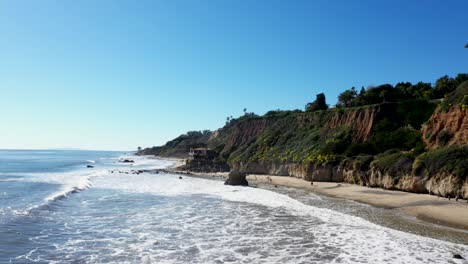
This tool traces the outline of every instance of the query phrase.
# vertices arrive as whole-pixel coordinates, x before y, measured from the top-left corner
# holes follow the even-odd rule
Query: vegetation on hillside
[[[426,152],[417,157],[416,162],[412,165],[415,172],[424,176],[429,177],[438,173],[445,173],[453,175],[463,179],[468,176],[468,146],[448,146],[450,147],[441,148]]]
[[[185,158],[191,147],[192,148],[201,147],[206,147],[206,144],[211,136],[212,132],[208,130],[202,131],[190,131],[185,134],[183,134],[172,140],[167,142],[164,146],[156,146],[138,151],[138,155],[152,155],[170,157],[178,157]]]
[[[446,76],[439,78],[434,84],[421,82],[414,84],[407,82],[400,82],[395,85],[385,84],[357,91],[354,87],[339,94],[337,106],[329,109],[324,93],[316,95],[316,100],[306,105],[305,111],[297,110],[290,111],[272,110],[261,117],[244,109],[244,114],[238,118],[228,117],[225,126],[217,131],[215,135],[208,131],[200,132],[190,132],[175,139],[162,146],[140,151],[141,154],[152,154],[166,156],[181,156],[192,147],[209,147],[218,153],[217,162],[225,162],[232,165],[259,162],[310,164],[320,165],[349,163],[360,168],[367,168],[371,166],[385,173],[395,174],[423,172],[431,174],[441,170],[457,175],[467,175],[467,146],[444,148],[427,152],[422,141],[421,127],[430,117],[438,105],[442,108],[458,105],[464,109],[468,109],[468,74],[459,74],[453,78]],[[363,115],[367,118],[360,121],[360,126],[369,125],[370,130],[366,138],[358,135],[363,131],[357,131],[355,118]],[[443,142],[446,136],[449,141],[450,135],[440,134],[440,141]],[[342,124],[334,126],[332,121]]]
[[[436,80],[435,84],[420,82],[413,84],[409,82],[400,82],[393,86],[389,84],[385,84],[373,87],[369,87],[368,89],[361,88],[359,94],[354,87],[343,92],[338,97],[337,107],[346,107],[370,105],[388,102],[400,102],[412,100],[424,100],[441,99],[453,92],[464,82],[468,81],[468,74],[458,74],[456,77],[452,78],[446,75]]]

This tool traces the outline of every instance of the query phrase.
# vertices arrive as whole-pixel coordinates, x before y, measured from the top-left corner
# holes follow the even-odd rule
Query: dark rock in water
[[[134,163],[134,161],[130,159],[123,159],[125,160],[121,160],[120,162],[125,163]]]
[[[91,165],[87,165],[87,168],[93,168],[95,167]]]
[[[246,174],[237,170],[232,170],[229,174],[229,178],[225,181],[225,185],[235,185],[248,186],[248,182],[246,179]]]
[[[184,179],[181,177],[179,177],[179,179]]]
[[[455,254],[454,253],[453,258],[458,259],[465,259],[459,254]]]

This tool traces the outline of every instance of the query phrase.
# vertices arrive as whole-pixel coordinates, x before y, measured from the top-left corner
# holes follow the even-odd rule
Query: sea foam
[[[128,212],[126,217],[123,212],[109,214],[112,210],[106,207],[108,214],[104,217],[93,219],[92,225],[81,226],[87,220],[86,216],[79,221],[80,214],[70,219],[66,230],[79,226],[71,238],[54,249],[54,253],[71,258],[86,255],[86,263],[97,263],[114,260],[123,263],[145,262],[150,263],[203,263],[230,262],[249,263],[444,263],[464,263],[451,257],[456,253],[468,256],[468,246],[461,245],[407,233],[380,226],[358,217],[331,210],[308,205],[286,195],[263,189],[237,186],[226,186],[222,182],[184,176],[161,173],[157,174],[147,173],[132,174],[131,170],[170,167],[175,162],[139,157],[128,157],[135,161],[131,164],[117,163],[106,169],[81,170],[68,173],[53,173],[31,177],[39,181],[61,184],[62,188],[44,199],[48,203],[52,203],[78,191],[91,188],[104,191],[114,190],[121,203],[127,203],[126,195],[155,196],[155,205]],[[114,204],[115,195],[86,202],[109,205]],[[35,251],[22,256],[19,260],[50,253]],[[111,168],[118,168],[122,173],[109,173]],[[172,208],[171,200],[178,201]],[[130,204],[137,209],[140,204]]]
[[[295,216],[317,218],[320,223],[302,232],[309,232],[315,238],[315,244],[330,247],[339,247],[342,251],[339,257],[328,263],[357,263],[363,261],[369,263],[421,263],[445,261],[452,258],[453,252],[462,252],[464,256],[468,254],[468,246],[460,245],[407,233],[380,226],[358,217],[349,215],[328,209],[307,205],[288,196],[267,190],[256,188],[233,186],[226,186],[222,182],[197,178],[185,177],[179,180],[179,175],[167,174],[150,174],[146,173],[137,175],[114,175],[112,180],[107,180],[103,177],[96,179],[94,187],[115,189],[131,193],[144,193],[174,197],[183,196],[201,195],[234,202],[249,203],[288,212]],[[243,219],[239,221],[248,221],[248,219]],[[231,212],[234,214],[243,212]]]

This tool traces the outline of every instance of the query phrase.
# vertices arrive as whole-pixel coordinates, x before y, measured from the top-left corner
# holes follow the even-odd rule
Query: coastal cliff
[[[295,177],[310,181],[346,182],[365,186],[419,193],[427,193],[447,197],[468,198],[468,110],[464,101],[467,97],[468,82],[465,82],[441,100],[412,99],[350,107],[338,107],[326,110],[310,111],[271,111],[262,116],[247,112],[241,117],[228,120],[225,126],[212,133],[192,132],[181,136],[163,146],[143,150],[139,154],[186,157],[190,147],[202,147],[211,149],[217,154],[212,163],[218,167],[229,168],[245,174],[263,174]],[[216,170],[205,164],[195,163],[195,170],[205,169],[211,172]],[[190,171],[189,164],[183,168]]]
[[[422,130],[424,143],[430,148],[435,148],[439,146],[452,145],[468,145],[468,114],[466,110],[462,110],[462,108],[458,106],[452,106],[447,112],[443,111],[439,108],[436,110]]]

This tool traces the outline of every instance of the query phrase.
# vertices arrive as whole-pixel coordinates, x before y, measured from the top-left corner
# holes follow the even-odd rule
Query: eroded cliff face
[[[439,196],[446,197],[468,199],[468,178],[462,179],[444,172],[437,173],[430,178],[415,175],[411,171],[397,175],[390,172],[385,172],[371,165],[368,169],[359,168],[351,164],[343,165],[321,165],[265,162],[255,162],[246,164],[237,164],[236,169],[249,174],[261,174],[283,176],[287,176],[301,178],[308,181],[343,182],[365,186],[416,193],[427,193]]]
[[[324,124],[324,130],[333,130],[340,127],[345,126],[349,128],[353,131],[353,142],[361,142],[365,141],[369,139],[376,120],[380,111],[380,106],[375,106],[364,109],[353,109],[346,111],[336,111]]]
[[[412,102],[388,103],[357,108],[333,109],[326,111],[307,112],[295,111],[279,111],[264,116],[246,115],[230,121],[222,128],[213,133],[194,137],[181,136],[162,147],[157,147],[154,152],[158,155],[174,155],[178,153],[185,154],[193,145],[203,145],[219,153],[212,164],[222,164],[226,169],[234,169],[244,174],[264,174],[295,177],[310,181],[344,182],[366,186],[420,193],[429,193],[446,197],[460,196],[468,200],[468,178],[463,176],[463,172],[452,175],[446,171],[427,170],[424,166],[414,172],[413,168],[415,157],[401,157],[390,168],[375,164],[376,158],[368,154],[364,161],[358,160],[359,152],[345,155],[336,148],[344,145],[334,144],[339,141],[364,147],[369,141],[373,144],[383,141],[388,124],[392,124],[389,129],[408,127],[417,133],[415,137],[419,138],[419,129],[422,123],[430,118],[422,128],[422,137],[426,145],[431,148],[442,145],[468,145],[468,113],[455,106],[444,112],[439,109],[435,110],[435,104],[425,101]],[[218,167],[203,165],[199,169],[210,172]],[[412,153],[411,148],[402,149],[402,153]],[[400,137],[396,139],[405,141],[406,137]],[[461,160],[457,155],[456,160]]]
[[[219,152],[220,156],[227,160],[232,153],[240,149],[244,148],[248,146],[256,140],[260,134],[273,125],[274,121],[270,119],[264,118],[252,118],[245,120],[231,124],[219,129],[213,133],[208,143],[209,147]]]
[[[326,111],[293,113],[283,117],[257,117],[247,118],[226,126],[213,133],[208,143],[211,148],[216,149],[220,152],[222,156],[228,157],[235,151],[242,152],[267,132],[280,138],[288,133],[295,139],[285,138],[281,138],[286,141],[290,140],[301,141],[305,141],[308,136],[313,133],[323,140],[335,132],[345,129],[349,130],[352,138],[352,142],[362,142],[367,140],[371,137],[373,128],[377,120],[381,117],[380,112],[386,106],[378,105],[363,108],[342,110],[336,109]]]
[[[433,148],[446,145],[468,145],[468,110],[462,110],[460,106],[456,105],[451,107],[448,111],[444,112],[438,107],[426,124],[422,128],[422,136],[424,142],[428,148]]]
[[[272,162],[250,162],[247,164],[236,164],[234,168],[249,174],[265,174],[283,176],[289,176],[303,179],[309,181],[322,181],[339,182],[343,181],[343,175],[340,171],[340,167],[331,165],[319,166],[311,164],[290,163]]]
[[[466,177],[455,176],[443,171],[438,172],[418,171],[413,171],[414,159],[401,158],[388,169],[383,169],[372,162],[363,167],[354,162],[341,162],[325,165],[317,165],[317,162],[295,162],[288,160],[247,159],[231,162],[230,166],[248,174],[265,174],[295,177],[310,181],[346,182],[365,186],[419,193],[428,193],[445,197],[461,197],[468,200],[468,181]],[[404,115],[397,104],[383,104],[363,108],[307,113],[300,113],[291,118],[286,122],[264,118],[249,120],[240,123],[228,130],[223,131],[227,142],[223,150],[228,152],[234,150],[243,151],[247,157],[263,145],[257,144],[254,149],[248,146],[260,137],[265,129],[282,132],[285,128],[293,128],[299,135],[301,130],[316,133],[323,138],[344,128],[350,129],[352,137],[352,142],[365,142],[372,137],[373,130],[377,123],[384,118],[400,118]],[[429,147],[441,146],[443,138],[439,134],[444,133],[450,136],[445,145],[461,145],[468,144],[468,118],[467,111],[462,111],[460,107],[452,107],[447,113],[438,109],[433,113],[426,125],[422,127],[422,136]],[[299,140],[296,135],[295,140]]]
[[[257,119],[252,119],[245,122],[240,122],[236,124],[231,127],[221,129],[215,132],[210,140],[211,145],[212,144],[219,140],[223,142],[223,147],[220,153],[230,153],[234,151],[240,147],[248,145],[255,140],[262,131],[264,131],[267,126],[272,124],[268,119],[259,118]]]

